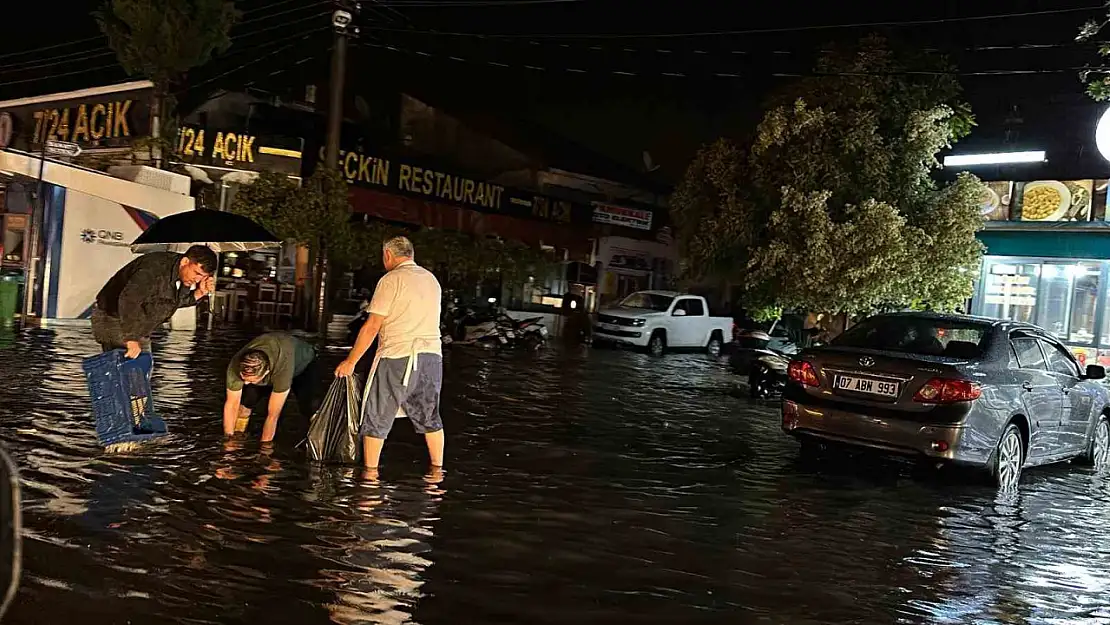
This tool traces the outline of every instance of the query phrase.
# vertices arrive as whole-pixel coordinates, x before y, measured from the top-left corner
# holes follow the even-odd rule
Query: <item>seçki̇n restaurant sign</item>
[[[368,155],[360,151],[340,151],[339,168],[351,185],[461,206],[481,212],[503,214],[516,217],[568,224],[589,225],[593,219],[593,207],[524,190],[508,187],[406,159]],[[323,147],[316,156],[323,162]]]

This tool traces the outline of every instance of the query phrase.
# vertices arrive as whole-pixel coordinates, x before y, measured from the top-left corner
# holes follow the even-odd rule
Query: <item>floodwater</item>
[[[1002,500],[966,475],[934,477],[890,461],[846,458],[816,463],[798,460],[796,445],[779,432],[774,408],[747,402],[724,366],[701,356],[673,356],[660,360],[628,352],[553,349],[543,354],[493,356],[457,349],[447,354],[443,409],[448,435],[448,475],[439,483],[424,481],[424,449],[406,422],[400,420],[387,447],[379,481],[367,480],[355,468],[313,468],[296,447],[307,424],[287,414],[273,452],[264,454],[255,441],[228,452],[220,443],[221,370],[243,334],[171,334],[156,342],[156,396],[174,434],[128,457],[105,457],[95,444],[79,360],[96,350],[85,329],[60,329],[25,335],[0,334],[0,433],[23,472],[25,537],[24,581],[7,623],[161,623],[682,623],[1078,623],[1110,623],[1110,479],[1070,466],[1030,471],[1018,495]]]

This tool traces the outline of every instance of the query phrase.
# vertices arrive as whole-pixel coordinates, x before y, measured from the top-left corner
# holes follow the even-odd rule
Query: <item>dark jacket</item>
[[[169,319],[177,309],[197,305],[193,291],[180,283],[179,266],[183,255],[169,252],[157,252],[140,256],[121,269],[106,283],[97,296],[96,305],[103,313],[119,319],[124,340],[138,340],[150,336],[152,332]]]

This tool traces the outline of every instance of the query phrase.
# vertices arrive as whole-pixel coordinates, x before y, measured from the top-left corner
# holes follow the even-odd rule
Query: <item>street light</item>
[[[1045,162],[1045,151],[1036,151],[1005,152],[953,155],[944,157],[943,165],[948,167],[1005,164]],[[1107,135],[1108,145],[1110,147],[1110,135]],[[1106,130],[1110,134],[1110,125]]]

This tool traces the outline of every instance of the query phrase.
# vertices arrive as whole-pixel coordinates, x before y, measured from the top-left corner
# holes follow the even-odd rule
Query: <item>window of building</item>
[[[1040,263],[988,261],[982,290],[983,298],[976,308],[978,313],[987,316],[1036,324],[1068,343],[1092,345],[1096,339],[1096,324],[1100,299],[1108,296],[1101,292],[1101,264],[1096,262],[1069,262],[1061,261]],[[1103,343],[1110,344],[1110,322],[1104,321],[1101,330]]]
[[[1059,264],[1043,264],[1041,268],[1041,277],[1037,300],[1039,307],[1037,314],[1036,321],[1041,327],[1057,336],[1063,337],[1067,335],[1067,327],[1070,299],[1074,277],[1067,265]]]
[[[1019,264],[1004,262],[988,261],[984,279],[984,298],[980,308],[983,316],[1027,322],[1032,322],[1035,315],[1037,300],[1037,289],[1040,272],[1040,264]]]
[[[1095,327],[1099,296],[1100,282],[1100,268],[1098,264],[1092,263],[1080,263],[1066,268],[1073,275],[1072,290],[1072,298],[1070,306],[1070,319],[1067,337],[1068,342],[1090,344],[1095,338]]]

